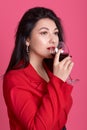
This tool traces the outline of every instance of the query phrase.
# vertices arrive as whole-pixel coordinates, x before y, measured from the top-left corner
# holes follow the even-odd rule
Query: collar
[[[39,75],[31,64],[29,64],[25,69],[24,67],[24,72],[28,78],[29,77],[32,81],[40,82],[44,82],[42,81],[47,82]],[[50,79],[53,75],[51,71],[50,73],[50,71],[46,65],[44,65],[44,67]]]

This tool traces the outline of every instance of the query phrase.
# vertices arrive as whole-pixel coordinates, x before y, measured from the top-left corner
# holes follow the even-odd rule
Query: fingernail
[[[57,53],[58,52],[58,48],[55,48],[55,52]]]
[[[61,53],[64,53],[64,50],[61,50]]]

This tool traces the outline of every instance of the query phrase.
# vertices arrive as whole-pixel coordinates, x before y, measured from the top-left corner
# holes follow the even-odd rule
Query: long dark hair
[[[31,36],[32,29],[34,28],[38,20],[42,19],[43,18],[49,18],[54,21],[59,31],[58,38],[59,36],[59,41],[64,41],[63,32],[63,31],[60,18],[50,9],[42,7],[36,7],[32,8],[25,12],[25,13],[21,19],[18,25],[18,26],[15,37],[15,46],[11,57],[10,62],[6,71],[6,73],[11,70],[13,69],[17,69],[27,67],[29,63],[29,58],[28,54],[26,50],[26,39]],[[48,64],[47,61],[46,63]]]

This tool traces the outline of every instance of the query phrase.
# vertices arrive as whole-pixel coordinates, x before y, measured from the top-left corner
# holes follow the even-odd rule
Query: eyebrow
[[[43,29],[49,30],[49,28],[45,27],[41,27],[39,30],[39,31]],[[53,29],[56,30],[58,30],[58,28]]]

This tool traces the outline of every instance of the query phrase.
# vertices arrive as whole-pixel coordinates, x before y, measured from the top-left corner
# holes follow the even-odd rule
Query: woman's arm
[[[10,79],[7,79],[6,80],[4,85],[10,86],[11,89],[8,89],[11,91],[7,92],[4,90],[6,95],[6,93],[10,95],[6,97],[9,99],[5,99],[9,101],[10,107],[10,108],[13,112],[19,121],[24,125],[27,130],[49,130],[47,129],[51,130],[54,127],[57,122],[59,122],[59,127],[61,128],[65,125],[67,118],[68,111],[67,108],[71,109],[70,108],[72,100],[70,99],[69,98],[68,108],[67,105],[66,105],[68,101],[65,97],[69,97],[70,93],[66,90],[67,92],[67,96],[65,96],[64,89],[63,91],[61,86],[65,87],[64,86],[64,82],[56,77],[54,76],[53,76],[50,81],[47,85],[47,90],[48,90],[46,94],[44,95],[40,101],[39,107],[36,103],[35,100],[36,90],[31,89],[29,90],[26,89],[26,86],[14,85],[14,83],[13,81],[9,82],[8,81],[8,80],[10,81]],[[28,86],[28,87],[32,88],[29,86]],[[66,88],[67,90],[67,87]]]

